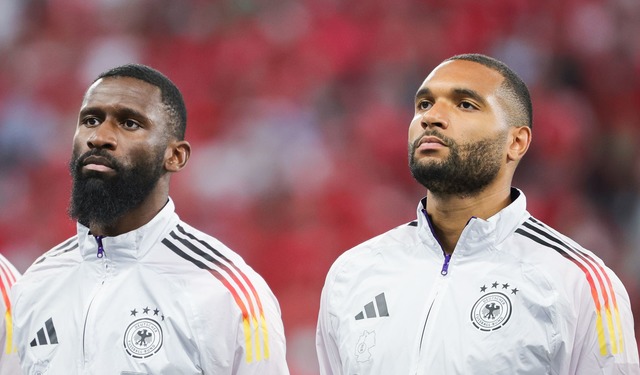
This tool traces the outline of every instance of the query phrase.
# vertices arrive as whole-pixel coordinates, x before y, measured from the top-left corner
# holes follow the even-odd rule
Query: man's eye
[[[96,126],[100,124],[100,120],[98,118],[94,117],[88,117],[86,118],[81,122],[87,126]]]
[[[471,102],[463,101],[458,105],[462,108],[465,109],[477,109],[477,107],[473,104]]]
[[[125,120],[122,125],[123,125],[124,128],[132,130],[140,128],[140,124],[138,122],[128,119],[130,120]]]
[[[421,101],[419,101],[417,107],[418,105],[418,109],[422,110],[426,110],[430,108],[432,105],[429,101],[423,100]]]

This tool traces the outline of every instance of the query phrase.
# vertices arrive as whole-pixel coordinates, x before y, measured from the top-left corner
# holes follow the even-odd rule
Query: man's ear
[[[165,153],[165,159],[164,166],[167,171],[172,172],[177,172],[184,168],[186,165],[190,156],[191,148],[190,144],[186,141],[177,141],[177,140],[169,143]]]
[[[527,126],[520,126],[518,127],[514,127],[509,130],[509,142],[507,148],[507,155],[508,161],[514,161],[518,162],[525,154],[529,147],[531,142],[532,136],[531,128]]]

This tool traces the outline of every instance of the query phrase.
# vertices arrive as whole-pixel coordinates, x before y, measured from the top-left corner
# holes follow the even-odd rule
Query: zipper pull
[[[102,258],[104,255],[104,248],[102,242],[102,238],[103,240],[104,236],[94,236],[98,245],[97,259],[98,258]]]
[[[448,270],[449,264],[452,254],[444,254],[444,262],[441,271],[441,275],[445,276],[448,274]]]

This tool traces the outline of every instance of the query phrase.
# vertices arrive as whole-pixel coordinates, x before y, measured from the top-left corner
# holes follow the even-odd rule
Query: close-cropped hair
[[[502,86],[514,102],[516,109],[518,113],[514,113],[516,126],[525,125],[532,129],[533,123],[533,114],[532,103],[529,91],[526,85],[520,77],[510,68],[504,63],[494,58],[481,54],[460,54],[447,59],[444,61],[462,60],[475,62],[487,67],[500,73],[504,80]]]
[[[140,64],[126,64],[108,70],[100,74],[93,82],[103,78],[114,77],[128,77],[137,79],[146,82],[159,88],[161,92],[161,97],[162,103],[166,106],[166,110],[169,120],[169,128],[173,136],[179,140],[184,140],[186,130],[187,114],[186,107],[181,92],[177,87],[170,79],[160,72],[148,66]]]

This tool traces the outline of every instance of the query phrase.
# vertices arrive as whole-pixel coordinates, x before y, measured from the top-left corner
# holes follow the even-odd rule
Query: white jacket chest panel
[[[200,373],[194,364],[199,362],[196,343],[187,317],[192,316],[192,308],[185,299],[172,291],[171,281],[160,277],[155,273],[138,266],[118,271],[113,275],[96,272],[95,264],[84,263],[73,271],[69,270],[47,280],[49,291],[59,291],[38,297],[38,308],[30,309],[32,316],[26,319],[32,326],[24,328],[21,332],[30,332],[33,337],[23,338],[35,343],[26,347],[26,357],[33,365],[34,373],[45,370],[50,373],[107,373],[118,374],[124,371],[136,371],[142,374],[171,373],[178,370],[181,374]],[[55,331],[55,343],[51,341],[51,325]],[[46,342],[37,336],[43,328]],[[70,363],[70,358],[78,358],[77,363]]]
[[[490,369],[489,374],[512,374],[513,369],[522,369],[523,373],[538,374],[551,373],[549,368],[540,368],[542,363],[551,363],[558,350],[555,343],[554,306],[557,296],[545,286],[532,284],[519,265],[488,261],[457,262],[454,254],[447,276],[441,276],[441,264],[425,259],[413,259],[409,264],[404,261],[379,261],[368,266],[366,276],[358,274],[359,279],[348,283],[355,286],[345,298],[336,303],[337,342],[341,353],[348,353],[342,362],[346,374],[386,374],[390,373],[427,374],[438,368],[437,373],[478,373],[477,369]],[[398,270],[403,263],[406,269]]]

